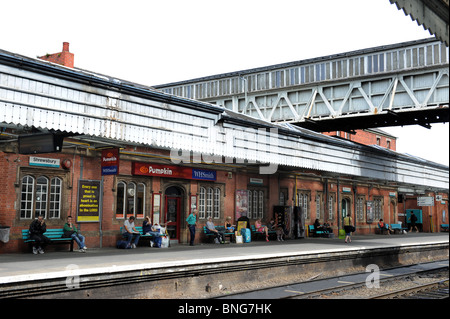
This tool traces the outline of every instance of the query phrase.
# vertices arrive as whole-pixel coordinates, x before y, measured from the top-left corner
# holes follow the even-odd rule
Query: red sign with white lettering
[[[216,171],[210,170],[198,169],[187,167],[148,163],[132,162],[132,175],[153,176],[175,178],[186,179],[203,180],[216,181]]]
[[[192,174],[192,168],[183,167],[168,165],[162,165],[158,164],[146,163],[133,162],[132,169],[132,175],[154,176],[165,177],[178,178],[189,179]]]
[[[113,148],[115,149],[108,149],[102,150],[101,164],[102,170],[102,175],[114,175],[118,174],[119,166],[119,149]]]

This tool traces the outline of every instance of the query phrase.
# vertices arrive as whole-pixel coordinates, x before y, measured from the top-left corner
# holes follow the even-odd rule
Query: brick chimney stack
[[[47,54],[37,58],[44,60],[62,65],[72,68],[74,67],[74,54],[69,52],[69,43],[67,42],[63,42],[63,48],[62,52],[58,53],[51,54]]]

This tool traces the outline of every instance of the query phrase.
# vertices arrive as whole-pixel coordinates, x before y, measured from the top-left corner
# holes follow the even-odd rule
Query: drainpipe
[[[355,229],[358,229],[358,227],[356,227],[356,216],[357,200],[356,196],[357,190],[357,186],[355,183],[353,186],[353,191],[354,207],[354,217],[353,221],[355,226]]]
[[[328,180],[329,179],[325,178],[323,183],[323,187],[325,196],[324,203],[324,222],[328,222],[329,216],[329,209],[328,205],[329,201],[328,196],[329,198],[328,191]]]
[[[339,196],[340,187],[339,182],[339,177],[337,180],[337,200],[336,198],[337,204],[337,209],[336,207],[337,213],[338,230],[341,229],[341,223],[342,213],[340,209],[339,209],[341,202],[341,196]]]

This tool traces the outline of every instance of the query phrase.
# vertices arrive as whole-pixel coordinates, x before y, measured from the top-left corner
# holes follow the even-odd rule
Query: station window
[[[334,220],[335,210],[335,206],[336,200],[335,202],[336,195],[334,194],[329,194],[328,201],[328,219],[330,220]]]
[[[317,192],[316,197],[316,219],[318,219],[320,220],[324,218],[324,212],[323,197],[323,193],[319,192]]]
[[[128,218],[131,216],[138,218],[144,218],[146,195],[146,185],[140,182],[126,181],[119,181],[117,185],[116,212],[116,218],[122,219],[123,218]]]
[[[209,186],[202,186],[199,188],[198,199],[198,219],[206,219],[210,217],[217,219],[221,218],[222,196],[223,193],[221,187],[217,186],[213,187]]]
[[[356,217],[358,221],[363,221],[364,219],[364,215],[365,197],[363,196],[359,196],[357,197],[356,208]]]
[[[288,189],[286,188],[282,188],[281,190],[280,188],[279,199],[279,205],[283,206],[287,205],[288,195]]]
[[[377,220],[384,218],[383,215],[383,198],[381,197],[374,197],[373,202],[374,210],[373,208],[374,214],[374,219]]]
[[[58,177],[25,175],[21,179],[20,219],[28,219],[37,218],[38,215],[42,215],[46,218],[53,219],[57,219],[61,217],[62,187],[62,178]]]
[[[297,205],[301,207],[302,207],[304,214],[305,220],[309,220],[310,218],[310,211],[309,207],[310,199],[310,192],[308,191],[301,191],[297,192]]]
[[[265,216],[264,215],[265,195],[264,190],[260,190],[254,189],[248,191],[248,210],[247,217],[251,219],[261,219]]]

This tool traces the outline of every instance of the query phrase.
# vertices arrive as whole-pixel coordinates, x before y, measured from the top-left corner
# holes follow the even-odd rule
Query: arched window
[[[53,177],[49,178],[45,176],[40,176],[36,177],[31,175],[24,175],[21,180],[20,211],[20,219],[30,219],[37,218],[38,215],[43,215],[44,218],[55,219],[61,218],[63,182],[61,178],[57,177]]]

